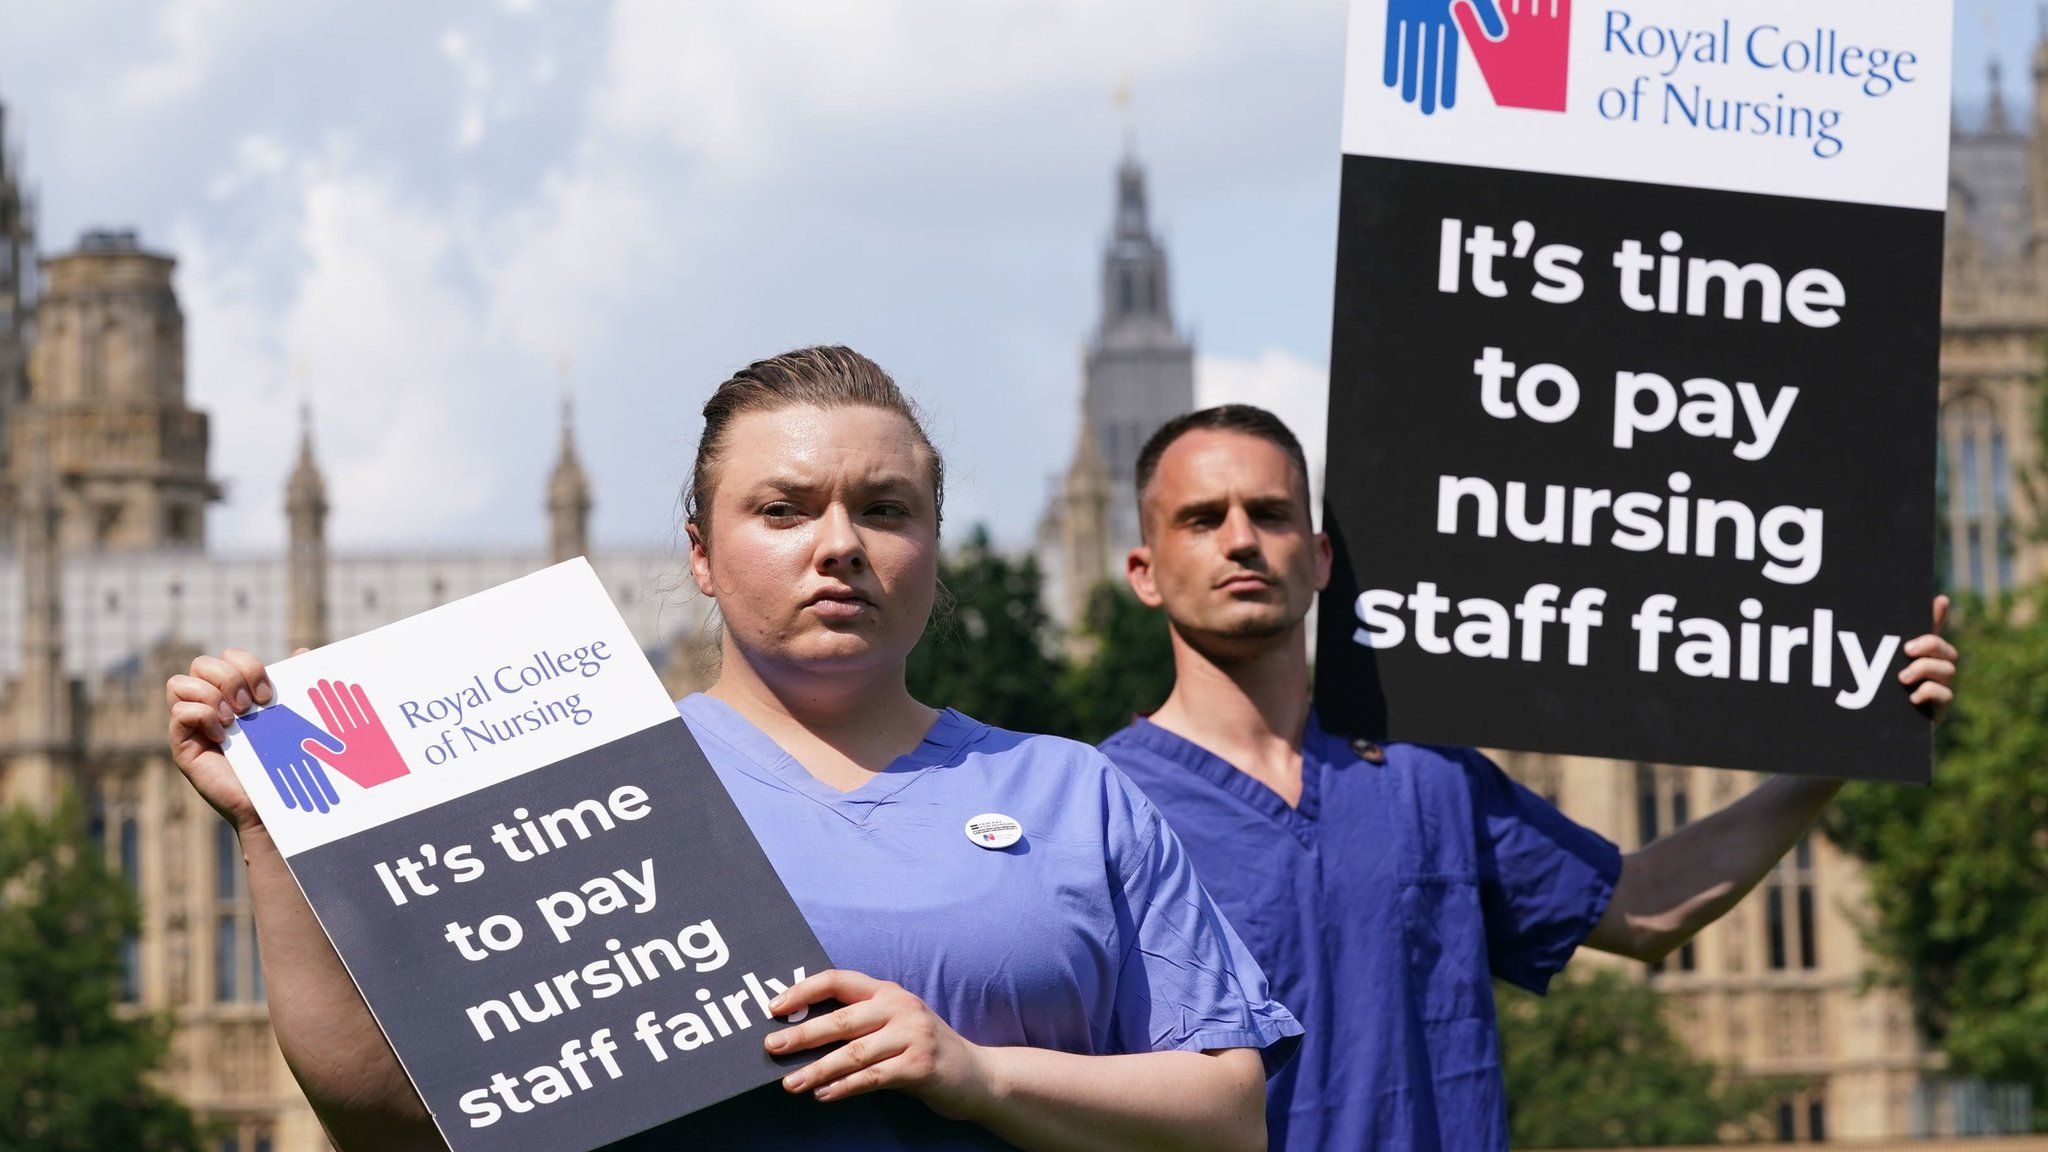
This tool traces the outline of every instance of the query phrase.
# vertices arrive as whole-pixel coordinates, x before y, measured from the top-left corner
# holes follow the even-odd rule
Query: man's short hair
[[[1310,491],[1307,460],[1299,440],[1277,416],[1259,407],[1241,404],[1224,404],[1181,415],[1165,423],[1146,442],[1139,455],[1136,468],[1135,487],[1140,503],[1156,472],[1160,460],[1173,443],[1189,432],[1203,430],[1234,432],[1265,440],[1279,447],[1288,455],[1302,481],[1304,494]]]

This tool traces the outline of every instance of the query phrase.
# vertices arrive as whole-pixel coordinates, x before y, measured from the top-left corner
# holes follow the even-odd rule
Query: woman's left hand
[[[768,1035],[764,1043],[770,1054],[787,1055],[843,1040],[845,1045],[785,1077],[782,1084],[789,1093],[811,1092],[820,1101],[834,1101],[885,1088],[904,1091],[948,1119],[972,1119],[992,1095],[988,1066],[980,1047],[964,1039],[918,997],[898,985],[856,972],[834,969],[806,978],[770,1002],[770,1011],[779,1018],[829,998],[843,1003],[843,1008]]]

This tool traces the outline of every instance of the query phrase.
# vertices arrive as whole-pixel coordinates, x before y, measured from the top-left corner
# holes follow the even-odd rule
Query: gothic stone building
[[[588,551],[589,487],[564,419],[562,451],[544,487],[548,548],[502,553],[330,554],[324,539],[329,496],[314,457],[309,420],[295,470],[281,480],[289,543],[283,555],[227,555],[207,549],[205,509],[222,494],[208,473],[209,419],[186,403],[184,329],[169,257],[146,250],[130,232],[89,232],[72,252],[37,261],[32,208],[10,156],[0,163],[0,458],[5,480],[0,525],[13,549],[0,558],[0,802],[50,807],[66,791],[82,798],[92,831],[140,894],[144,919],[125,953],[124,998],[139,1009],[172,1014],[177,1024],[164,1084],[222,1130],[218,1152],[313,1152],[328,1146],[281,1058],[268,1025],[244,870],[232,831],[189,787],[167,756],[162,682],[200,653],[238,644],[270,659],[377,626]],[[681,591],[681,557],[660,550],[600,552],[591,559],[612,597],[678,696],[693,688],[704,663],[695,636],[703,614]]]
[[[1661,965],[1636,971],[1664,994],[1673,1023],[1698,1053],[1743,1075],[1793,1077],[1808,1087],[1777,1102],[1770,1119],[1781,1140],[1828,1142],[2024,1129],[2023,1101],[1993,1086],[1951,1084],[1919,1034],[1906,999],[1887,989],[1862,990],[1872,962],[1856,926],[1868,908],[1860,866],[1816,833],[1797,847],[1744,902]],[[1993,597],[2048,577],[2048,551],[2023,530],[2048,510],[2029,506],[2021,477],[2040,468],[2035,430],[2048,370],[2048,42],[2035,54],[2032,132],[2019,127],[1996,90],[1980,123],[1955,128],[1941,354],[1939,491],[1940,582],[1945,588]],[[1071,627],[1095,581],[1121,578],[1123,554],[1137,540],[1131,491],[1136,449],[1157,425],[1192,406],[1192,352],[1167,308],[1165,256],[1146,223],[1142,172],[1127,158],[1119,172],[1116,229],[1104,256],[1101,317],[1086,354],[1081,430],[1072,463],[1055,485],[1038,537],[1054,616]],[[1627,850],[1738,800],[1762,778],[1746,773],[1571,757],[1494,753],[1510,772]],[[1589,952],[1580,964],[1621,963]]]
[[[1883,988],[1862,990],[1871,962],[1856,925],[1868,910],[1860,866],[1817,834],[1810,836],[1737,908],[1664,963],[1642,974],[1665,995],[1673,1022],[1699,1054],[1747,1074],[1798,1077],[1811,1087],[1780,1101],[1772,1118],[1780,1139],[1830,1142],[2025,1129],[2024,1102],[2012,1088],[1948,1082],[1918,1032],[1904,996]],[[1947,589],[1993,597],[2048,578],[2048,549],[2027,532],[2048,510],[2030,505],[2023,477],[2040,471],[2036,421],[2048,397],[2048,39],[2034,53],[2032,131],[2023,130],[2005,106],[1994,64],[1987,110],[1953,132],[1941,351],[1938,516],[1940,583]],[[1501,755],[1504,765],[1571,814],[1629,850],[1736,800],[1761,779],[1744,773],[1573,758]]]
[[[12,158],[0,149],[0,535],[13,550],[0,558],[0,801],[49,805],[67,787],[84,797],[94,832],[140,893],[145,917],[125,962],[126,998],[179,1021],[166,1085],[225,1130],[219,1152],[313,1152],[326,1144],[283,1064],[268,1027],[245,882],[232,834],[182,780],[165,752],[161,683],[198,653],[236,643],[269,657],[377,626],[586,551],[590,493],[565,422],[561,457],[544,487],[549,548],[525,553],[332,554],[325,545],[326,488],[314,459],[310,423],[282,495],[289,543],[282,555],[226,555],[206,548],[204,509],[221,494],[208,473],[208,418],[186,404],[182,322],[168,257],[146,251],[130,233],[89,233],[71,253],[37,260],[33,208]],[[1985,1120],[1983,1101],[1948,1089],[1898,995],[1860,989],[1869,961],[1856,932],[1864,884],[1856,864],[1811,836],[1735,911],[1645,977],[1665,994],[1679,1028],[1698,1052],[1747,1074],[1800,1076],[1810,1087],[1781,1102],[1774,1120],[1785,1139],[1833,1141],[1951,1131]],[[2016,477],[2037,466],[2033,421],[2042,404],[2048,312],[2048,47],[2035,56],[2032,131],[2021,129],[1995,96],[1981,123],[1955,134],[1942,356],[1941,527],[1946,585],[1993,595],[2048,576],[2048,554],[2021,530],[2036,515]],[[1101,315],[1084,357],[1083,422],[1073,464],[1059,481],[1039,531],[1057,616],[1071,623],[1096,579],[1114,575],[1137,534],[1130,493],[1138,447],[1155,427],[1193,404],[1192,347],[1171,318],[1165,255],[1148,222],[1142,170],[1128,158],[1117,173],[1117,218],[1103,258]],[[1580,820],[1630,849],[1733,801],[1756,782],[1740,773],[1503,753],[1505,766]],[[595,555],[598,574],[678,696],[702,677],[701,610],[680,591],[681,558],[658,550]]]

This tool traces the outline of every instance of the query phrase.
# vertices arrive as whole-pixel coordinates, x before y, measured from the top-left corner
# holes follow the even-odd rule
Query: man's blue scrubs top
[[[1208,751],[1141,718],[1101,748],[1150,798],[1183,842],[1199,877],[1266,972],[1273,995],[1307,1030],[1296,1059],[1269,1083],[1268,1123],[1271,1148],[1297,1150],[1403,1149],[1418,1152],[1477,1152],[1507,1148],[1506,1112],[1490,974],[1540,994],[1603,914],[1621,870],[1619,850],[1513,780],[1477,751],[1395,743],[1379,748],[1325,733],[1311,716],[1303,746],[1303,787],[1298,807]]]

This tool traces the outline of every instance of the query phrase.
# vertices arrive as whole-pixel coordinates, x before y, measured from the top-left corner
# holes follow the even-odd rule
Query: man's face
[[[1237,432],[1201,429],[1182,435],[1164,453],[1140,503],[1147,543],[1130,554],[1126,571],[1137,597],[1150,606],[1162,607],[1181,636],[1200,648],[1255,649],[1292,634],[1329,576],[1331,552],[1327,538],[1313,531],[1305,482],[1284,449],[1260,437]]]

